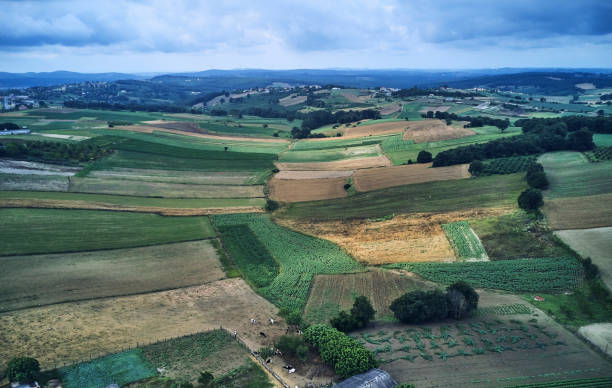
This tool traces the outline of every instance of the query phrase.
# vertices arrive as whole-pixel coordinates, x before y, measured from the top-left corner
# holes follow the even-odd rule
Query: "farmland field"
[[[380,147],[376,144],[372,145],[334,148],[299,151],[293,151],[293,147],[290,151],[280,154],[279,159],[280,162],[329,162],[347,159],[381,156],[382,154]]]
[[[612,290],[612,260],[610,260],[610,252],[612,252],[612,227],[605,227],[601,228],[586,229],[570,230],[561,230],[553,233],[565,243],[582,256],[591,258],[593,263],[599,267],[601,277],[610,290]]]
[[[482,262],[438,263],[404,263],[388,264],[386,268],[401,269],[416,273],[428,280],[444,284],[449,284],[459,280],[466,281],[474,287],[496,289],[514,292],[560,292],[574,289],[579,283],[582,277],[582,267],[574,258],[539,258],[537,259],[523,259]]]
[[[259,180],[258,174],[255,172],[226,171],[228,172],[206,172],[190,171],[133,169],[127,168],[117,168],[117,169],[97,171],[93,171],[87,176],[94,177],[101,177],[113,179],[132,180],[152,182],[178,183],[187,184],[235,185],[240,185],[253,184]]]
[[[420,290],[434,288],[433,284],[407,275],[388,270],[371,269],[367,272],[355,274],[331,275],[319,275],[315,277],[304,315],[307,321],[313,323],[326,323],[342,310],[350,310],[356,297],[365,296],[369,298],[376,313],[376,319],[392,319],[392,313],[389,309],[391,302],[403,294],[412,290]]]
[[[433,120],[432,119],[415,122],[407,122],[403,137],[404,140],[411,140],[415,143],[420,143],[456,139],[474,135],[476,134],[473,130],[465,128],[461,126],[456,127],[447,125],[446,123],[441,120]]]
[[[488,261],[488,256],[478,237],[474,232],[467,221],[458,221],[451,223],[442,225],[442,228],[445,232],[458,258],[467,261]]]
[[[278,201],[287,202],[313,201],[326,199],[339,198],[347,196],[347,192],[343,187],[347,179],[346,177],[341,177],[337,178],[309,179],[283,179],[273,178],[268,183],[268,187],[270,191],[270,198]]]
[[[604,162],[592,164],[580,153],[576,152],[557,152],[542,155],[538,160],[543,166],[550,184],[549,189],[543,193],[549,198],[572,197],[612,193],[612,179],[610,173],[612,169],[612,162]]]
[[[521,174],[512,174],[503,176],[493,176],[471,179],[430,182],[389,188],[365,193],[361,193],[345,198],[311,202],[295,203],[279,213],[280,216],[315,220],[355,218],[380,217],[396,214],[416,212],[447,212],[487,207],[516,206],[516,199],[521,191],[527,186]]]
[[[133,247],[201,239],[215,236],[208,217],[164,217],[153,214],[122,213],[87,210],[25,209],[0,209],[0,216],[3,221],[0,227],[0,234],[3,248],[2,255],[19,255],[43,253],[66,252]]]
[[[357,190],[362,192],[376,190],[396,186],[435,181],[461,179],[470,177],[467,164],[444,167],[432,168],[430,163],[426,164],[417,164],[402,166],[383,167],[357,171],[353,176],[354,183]]]
[[[61,302],[139,293],[190,286],[211,282],[225,277],[218,260],[216,251],[208,240],[133,248],[64,254],[50,254],[23,256],[8,256],[0,257],[0,261],[3,271],[0,275],[0,311],[51,304]]]
[[[386,156],[377,156],[375,157],[368,157],[353,159],[349,159],[331,162],[289,163],[282,163],[276,162],[275,164],[279,170],[300,171],[326,171],[349,170],[370,168],[375,167],[389,166],[392,164]]]
[[[356,262],[348,255],[333,243],[296,232],[273,223],[268,216],[254,214],[214,215],[215,225],[220,229],[232,226],[247,225],[260,242],[280,265],[280,274],[266,287],[260,289],[261,294],[279,307],[301,310],[306,303],[312,280],[315,275],[354,272],[362,270],[362,266]],[[236,252],[236,254],[247,254],[243,252]]]
[[[602,194],[598,195],[575,197],[545,199],[542,210],[546,216],[548,225],[553,229],[557,230],[562,229],[575,229],[592,228],[608,226],[612,226],[612,207],[601,205],[611,203],[612,199],[612,194]]]
[[[0,174],[0,190],[21,190],[44,191],[67,191],[69,186],[69,177],[56,175],[42,175],[26,174],[22,175],[18,174]]]
[[[348,139],[344,137],[338,138],[329,138],[309,139],[305,139],[298,141],[291,147],[291,151],[308,151],[329,149],[338,148],[355,147],[381,143],[387,136],[379,136],[359,137],[355,139]],[[369,127],[368,125],[363,127]]]
[[[482,172],[478,173],[478,176],[497,174],[508,174],[526,171],[529,164],[536,161],[536,156],[512,156],[514,157],[499,158],[487,160],[483,162],[483,168]]]

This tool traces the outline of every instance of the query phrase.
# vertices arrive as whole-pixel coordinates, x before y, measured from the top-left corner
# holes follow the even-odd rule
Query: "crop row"
[[[330,140],[318,141],[297,141],[291,149],[292,151],[315,150],[349,147],[377,144],[382,142],[390,136],[370,136],[365,138],[349,139]]]
[[[402,269],[416,273],[431,281],[447,284],[462,280],[467,282],[475,287],[497,289],[515,292],[559,292],[576,288],[583,273],[581,265],[573,258],[532,258],[526,259],[507,260],[487,262],[431,263],[404,263],[388,264],[386,268]]]
[[[248,225],[248,227],[270,254],[281,266],[280,272],[269,285],[259,290],[262,295],[276,305],[282,307],[301,310],[306,303],[311,283],[315,275],[355,272],[364,268],[333,243],[302,234],[280,226],[271,221],[267,215],[259,214],[232,214],[215,216],[215,224],[222,230],[229,226]]]
[[[488,160],[483,163],[483,170],[478,175],[480,176],[498,174],[509,174],[526,171],[530,163],[535,162],[537,157],[533,155],[526,156],[516,156],[503,158],[499,158]]]
[[[403,134],[398,134],[400,135],[388,136],[382,141],[381,145],[385,153],[390,152],[396,152],[412,150],[414,147],[414,140],[403,140]]]
[[[488,259],[488,256],[480,241],[469,225],[468,221],[460,221],[441,225],[455,252],[460,259],[477,259],[479,260]]]
[[[598,162],[610,160],[612,159],[612,146],[608,147],[599,147],[595,149],[592,151],[586,152],[584,153],[587,158],[590,162]]]

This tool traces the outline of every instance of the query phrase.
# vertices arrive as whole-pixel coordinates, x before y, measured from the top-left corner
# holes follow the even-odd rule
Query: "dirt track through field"
[[[326,199],[339,198],[347,196],[347,192],[343,187],[346,181],[345,177],[338,178],[316,179],[283,179],[273,178],[268,181],[268,187],[270,191],[270,198],[283,202],[293,202],[310,201]]]
[[[222,136],[200,133],[196,133],[179,130],[163,128],[147,125],[132,125],[128,126],[117,126],[112,129],[131,131],[145,133],[152,133],[155,131],[159,131],[194,137],[218,140],[237,141],[263,142],[268,143],[288,143],[288,140],[272,138],[245,137],[243,136]]]
[[[391,161],[385,156],[381,156],[369,157],[343,160],[328,162],[314,162],[302,163],[280,162],[275,162],[276,167],[280,170],[299,171],[327,171],[350,170],[364,169],[376,167],[388,166],[392,165]]]
[[[512,208],[485,208],[439,214],[435,213],[418,213],[406,215],[398,215],[389,220],[369,220],[311,221],[280,218],[275,221],[286,227],[320,238],[329,240],[339,245],[354,257],[358,261],[374,265],[398,262],[455,261],[455,255],[442,229],[441,224],[475,218],[482,218],[505,214],[511,212]]]
[[[57,209],[103,210],[126,212],[151,213],[168,216],[195,216],[217,214],[242,213],[259,213],[264,211],[261,207],[249,206],[242,206],[211,208],[167,208],[161,207],[127,206],[105,203],[100,203],[83,201],[63,200],[25,199],[0,199],[0,208],[34,208]]]
[[[445,167],[431,168],[431,163],[426,164],[414,164],[410,165],[375,168],[357,171],[353,176],[355,187],[358,191],[371,191],[395,186],[427,182],[443,180],[463,179],[471,176],[468,171],[469,165],[465,164]]]
[[[422,121],[416,121],[408,122],[404,134],[403,139],[408,140],[412,140],[417,143],[455,139],[473,135],[475,135],[475,132],[469,129],[459,127],[449,126],[444,122],[440,120],[424,120]]]

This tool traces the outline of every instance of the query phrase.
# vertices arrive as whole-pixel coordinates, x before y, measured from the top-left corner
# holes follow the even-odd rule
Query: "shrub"
[[[469,171],[470,173],[475,176],[476,176],[483,172],[484,166],[483,162],[479,160],[476,160],[471,163],[470,162]]]
[[[543,205],[543,197],[540,189],[534,188],[529,188],[521,193],[518,198],[518,203],[519,207],[525,210],[530,211],[538,209],[539,207]]]
[[[535,188],[540,189],[544,189],[548,188],[549,183],[545,174],[543,166],[539,163],[530,163],[527,169],[526,174],[526,179],[529,186]]]
[[[589,257],[582,261],[584,272],[586,279],[590,280],[594,279],[598,276],[599,272],[599,269],[597,265],[593,264],[591,258]]]
[[[350,312],[350,314],[342,310],[337,317],[331,319],[330,322],[331,326],[343,332],[349,332],[356,329],[366,327],[373,318],[374,318],[375,312],[368,298],[364,296],[358,296],[356,299]]]
[[[335,317],[330,320],[330,325],[340,331],[345,332],[349,332],[354,330],[358,328],[357,323],[355,317],[345,311],[341,311],[338,316]]]
[[[303,361],[307,360],[308,352],[308,348],[301,337],[289,335],[282,335],[279,339],[275,345],[277,349],[286,354],[294,356]]]
[[[349,183],[345,183],[343,187],[345,188],[343,189],[348,191],[352,185]]]
[[[278,202],[273,200],[267,199],[266,201],[265,210],[271,212],[276,210],[279,208],[279,204]]]
[[[201,371],[199,376],[198,379],[198,383],[203,387],[207,388],[212,386],[213,385],[214,377],[211,372],[205,371]]]
[[[448,313],[447,299],[445,294],[438,289],[433,291],[415,291],[407,293],[393,301],[390,307],[397,319],[404,323],[417,323],[435,320],[443,319],[447,317]]]
[[[432,155],[430,152],[423,150],[421,151],[420,151],[417,157],[417,162],[420,163],[428,163],[432,161],[433,160]]]
[[[303,322],[301,313],[299,310],[295,310],[283,309],[285,308],[279,310],[279,315],[285,318],[287,324],[292,325],[300,326]]]
[[[34,381],[38,376],[40,372],[40,364],[36,359],[28,357],[17,357],[10,360],[7,367],[6,374],[10,382],[30,383]]]
[[[270,347],[263,347],[258,350],[258,353],[261,358],[265,360],[271,357],[275,354],[274,349]]]
[[[464,281],[457,281],[449,286],[447,289],[447,297],[449,316],[456,319],[462,319],[477,309],[479,297],[474,288]]]

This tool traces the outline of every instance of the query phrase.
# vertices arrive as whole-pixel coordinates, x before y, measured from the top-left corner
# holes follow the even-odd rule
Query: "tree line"
[[[18,159],[38,161],[63,162],[73,162],[71,163],[86,162],[110,154],[113,150],[93,144],[84,142],[78,143],[67,143],[40,141],[34,141],[30,142],[16,142],[0,143],[0,157],[8,157]]]
[[[469,116],[459,116],[454,113],[435,111],[437,112],[429,111],[422,115],[423,118],[434,118],[444,120],[446,120],[449,125],[451,120],[460,121],[466,121],[469,123],[464,127],[468,128],[477,127],[481,127],[486,125],[495,126],[499,128],[502,132],[509,127],[510,123],[508,119],[497,119],[485,116],[479,116],[475,117]]]

